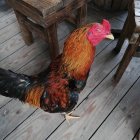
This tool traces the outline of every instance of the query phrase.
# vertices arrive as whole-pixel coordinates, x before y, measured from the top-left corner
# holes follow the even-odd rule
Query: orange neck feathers
[[[67,40],[65,43],[63,54],[62,61],[63,66],[65,69],[70,75],[71,76],[79,80],[85,79],[85,77],[87,74],[90,68],[94,58],[95,52],[95,47],[93,47],[91,43],[88,40],[86,36],[88,29],[89,31],[89,26],[87,26],[82,28],[81,28],[72,33],[72,34]]]

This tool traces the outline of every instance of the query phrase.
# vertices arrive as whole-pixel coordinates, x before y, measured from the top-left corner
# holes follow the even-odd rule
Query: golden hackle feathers
[[[30,88],[26,94],[25,101],[25,102],[31,104],[29,105],[35,106],[39,108],[40,106],[40,99],[45,89],[45,87],[43,86],[35,86],[31,88],[31,90]]]
[[[76,78],[79,79],[85,78],[85,76],[87,73],[90,67],[93,60],[94,55],[95,51],[95,49],[92,45],[87,39],[86,34],[87,36],[87,32],[92,24],[91,24],[84,27],[83,27],[74,31],[66,41],[64,45],[64,48],[62,56],[62,63],[64,67],[64,71],[65,71],[69,72],[71,76]]]

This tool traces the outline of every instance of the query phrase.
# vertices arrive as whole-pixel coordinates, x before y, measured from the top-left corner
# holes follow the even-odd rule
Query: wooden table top
[[[21,0],[23,1],[25,5],[37,10],[42,13],[43,17],[44,17],[49,14],[56,11],[61,9],[63,6],[63,0]]]

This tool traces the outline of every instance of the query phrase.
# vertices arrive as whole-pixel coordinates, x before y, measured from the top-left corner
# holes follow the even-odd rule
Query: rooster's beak
[[[108,39],[114,40],[114,38],[113,34],[110,34],[105,37]]]

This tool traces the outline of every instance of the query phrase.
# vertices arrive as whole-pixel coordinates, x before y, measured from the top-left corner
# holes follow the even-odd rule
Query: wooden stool
[[[50,54],[52,59],[56,57],[58,55],[59,51],[58,41],[57,36],[57,26],[58,22],[60,22],[66,19],[71,22],[79,26],[83,24],[85,20],[86,14],[86,9],[87,3],[86,5],[86,0],[7,0],[8,4],[13,8],[20,26],[22,33],[23,38],[26,44],[29,45],[33,43],[32,31],[36,31],[38,35],[48,43],[49,43],[50,50]],[[73,13],[77,9],[77,13],[74,17]]]
[[[116,73],[114,77],[117,82],[119,81],[128,65],[133,57],[135,56],[140,57],[140,46],[139,48],[140,40],[140,1],[135,0],[131,0],[130,4],[129,5],[128,12],[128,16],[125,23],[119,40],[115,49],[115,50],[117,53],[120,52],[121,49],[123,45],[125,38],[127,38],[129,39],[129,43],[128,48],[127,48],[122,60],[121,61]]]

